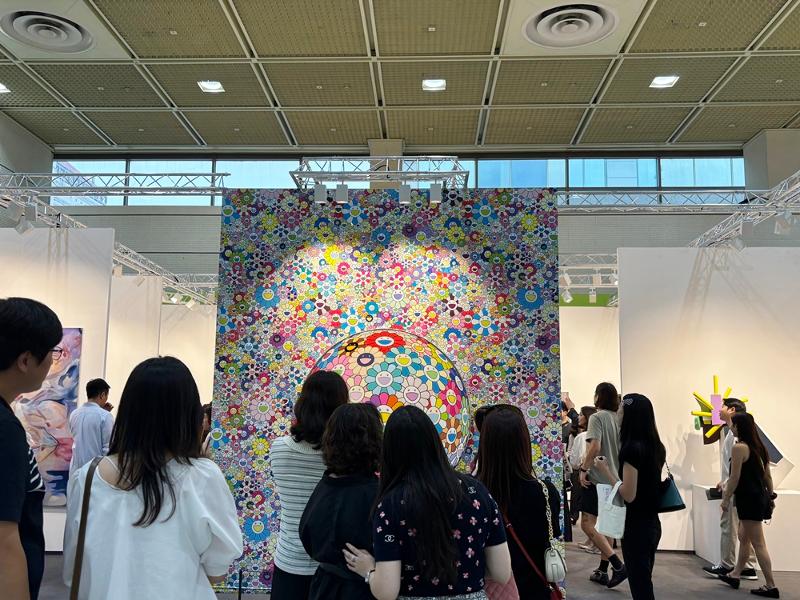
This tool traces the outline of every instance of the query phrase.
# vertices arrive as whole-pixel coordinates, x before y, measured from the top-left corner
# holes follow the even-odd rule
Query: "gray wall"
[[[49,146],[5,115],[0,112],[0,165],[5,168],[0,171],[8,171],[30,173],[50,173],[52,169],[52,161],[53,155]]]

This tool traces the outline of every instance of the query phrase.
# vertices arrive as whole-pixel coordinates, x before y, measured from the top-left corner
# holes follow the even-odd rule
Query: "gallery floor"
[[[764,583],[747,582],[738,593],[715,580],[704,576],[701,570],[704,562],[689,553],[658,553],[655,576],[656,597],[665,600],[691,599],[716,600],[730,600],[753,597],[747,591]],[[631,597],[626,583],[615,590],[607,590],[588,581],[588,575],[597,564],[598,558],[582,551],[573,544],[569,544],[567,560],[570,571],[567,582],[568,600],[623,600]],[[40,600],[63,600],[68,597],[68,591],[61,581],[62,555],[47,555],[45,574]],[[775,578],[783,600],[800,600],[800,573],[778,573]],[[268,595],[246,595],[246,600],[268,600]],[[219,594],[219,600],[235,600],[236,594]],[[576,539],[583,540],[583,535],[576,531]]]

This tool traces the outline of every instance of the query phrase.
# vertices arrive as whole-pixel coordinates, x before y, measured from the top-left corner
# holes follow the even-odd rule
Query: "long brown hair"
[[[529,431],[522,412],[518,407],[510,405],[499,405],[486,416],[482,426],[478,454],[478,466],[477,477],[484,483],[502,511],[506,511],[510,500],[513,481],[521,479],[533,480],[531,444]]]
[[[748,413],[741,413],[737,412],[731,419],[732,423],[736,430],[736,437],[738,441],[747,445],[751,453],[756,455],[760,459],[762,467],[765,471],[769,463],[769,457],[768,452],[761,439],[756,426],[753,416]]]

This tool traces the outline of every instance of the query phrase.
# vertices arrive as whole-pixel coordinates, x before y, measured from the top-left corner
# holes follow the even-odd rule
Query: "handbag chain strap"
[[[552,593],[557,593],[557,598],[562,598],[561,592],[557,585],[550,583],[536,564],[523,545],[511,523],[505,515],[503,515],[506,525],[506,527],[527,561],[531,566],[547,588],[551,590]]]
[[[542,488],[545,499],[546,513],[547,522],[548,530],[548,534],[551,548],[553,545],[554,537],[554,533],[552,525],[552,515],[551,508],[549,500],[549,492],[547,486],[545,482],[539,479],[537,479]]]
[[[84,488],[78,537],[71,584],[70,596],[70,600],[77,600],[79,594],[80,582],[84,552],[87,521],[91,492],[92,481],[96,470],[103,457],[96,457],[92,461],[87,473]]]

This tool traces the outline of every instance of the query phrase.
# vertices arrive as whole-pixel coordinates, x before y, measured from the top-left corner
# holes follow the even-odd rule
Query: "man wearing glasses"
[[[54,353],[60,355],[61,349],[57,347],[63,336],[62,326],[56,314],[46,306],[36,301],[22,298],[0,299],[0,589],[5,600],[37,600],[44,567],[44,545],[42,505],[44,489],[34,455],[27,442],[25,431],[9,405],[20,395],[35,391],[40,388],[52,365]]]

